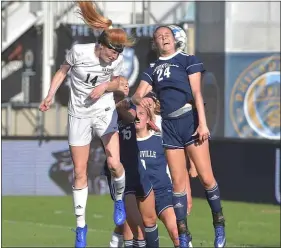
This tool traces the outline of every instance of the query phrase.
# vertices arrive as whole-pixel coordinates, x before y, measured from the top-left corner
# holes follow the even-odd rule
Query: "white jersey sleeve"
[[[73,46],[67,53],[65,59],[65,60],[70,66],[74,66],[75,64],[76,59],[75,54],[75,46]]]
[[[123,67],[123,59],[121,59],[119,63],[116,67],[113,72],[113,76],[118,76],[122,75]],[[118,56],[122,56],[122,57],[124,56],[120,55]]]

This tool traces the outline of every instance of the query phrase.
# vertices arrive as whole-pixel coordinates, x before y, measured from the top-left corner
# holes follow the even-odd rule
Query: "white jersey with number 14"
[[[71,67],[70,75],[71,79],[70,90],[70,97],[68,107],[68,111],[69,115],[79,118],[90,118],[107,108],[115,108],[114,98],[112,92],[105,93],[100,99],[95,102],[93,102],[89,96],[93,89],[100,84],[111,80],[112,76],[118,76],[121,74],[123,63],[123,57],[121,53],[117,59],[109,65],[103,65],[100,59],[94,54],[96,43],[91,43],[87,44],[75,44],[66,56],[66,61]]]

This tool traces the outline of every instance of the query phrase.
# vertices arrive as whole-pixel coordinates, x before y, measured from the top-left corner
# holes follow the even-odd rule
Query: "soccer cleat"
[[[225,247],[226,243],[225,230],[223,225],[218,225],[216,226],[215,227],[215,236],[214,247],[217,248]]]
[[[114,206],[114,214],[113,219],[114,217],[114,223],[118,226],[123,225],[126,219],[126,214],[124,202],[123,200],[117,200],[119,201],[115,201]]]
[[[77,227],[75,231],[76,233],[75,248],[85,248],[87,244],[86,241],[87,231],[88,229],[86,224],[85,227],[81,228],[82,227]]]
[[[179,237],[179,244],[180,242],[179,247],[182,248],[189,248],[193,247],[191,242],[192,238],[190,234],[180,234]]]

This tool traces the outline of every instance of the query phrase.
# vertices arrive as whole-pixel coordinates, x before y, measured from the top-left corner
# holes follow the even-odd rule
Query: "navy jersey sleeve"
[[[135,106],[131,100],[129,101],[130,107],[128,108],[135,110],[136,112],[136,104]]]
[[[153,79],[152,77],[153,69],[154,68],[150,67],[148,68],[141,74],[141,78],[140,79],[144,81],[145,81],[151,85],[153,84]]]
[[[191,55],[187,57],[187,61],[186,70],[187,74],[189,75],[199,72],[203,73],[205,70],[203,64],[196,56],[192,55]]]

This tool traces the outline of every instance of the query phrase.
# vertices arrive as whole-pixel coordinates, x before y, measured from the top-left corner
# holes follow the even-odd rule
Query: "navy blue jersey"
[[[137,143],[136,138],[136,131],[134,123],[124,124],[121,118],[118,118],[119,139],[120,149],[120,159],[124,166],[125,167],[135,162],[135,165],[137,165],[139,152]],[[136,110],[136,106],[134,105],[130,102],[130,108]]]
[[[120,154],[120,159],[124,166],[125,167],[130,166],[128,165],[135,166],[133,165],[134,161],[136,166],[138,160],[139,152],[138,146],[136,140],[136,131],[134,123],[127,124],[123,124],[123,122],[122,121],[118,121],[119,133]]]
[[[157,135],[152,135],[143,139],[139,138],[137,140],[138,147],[142,164],[145,168],[148,173],[151,182],[154,190],[159,190],[164,188],[171,187],[171,181],[169,176],[169,172],[162,144],[162,140],[161,136]]]
[[[173,55],[168,57],[161,57],[154,63],[150,64],[150,67],[146,71],[141,74],[141,80],[143,80],[150,84],[153,88],[153,91],[156,93],[161,105],[161,116],[164,118],[169,114],[185,105],[187,103],[193,101],[193,97],[188,76],[195,73],[200,72],[204,72],[203,64],[193,55],[188,55],[179,51]]]

